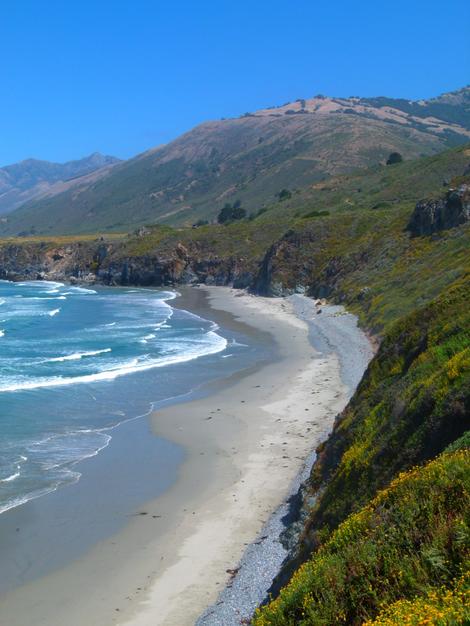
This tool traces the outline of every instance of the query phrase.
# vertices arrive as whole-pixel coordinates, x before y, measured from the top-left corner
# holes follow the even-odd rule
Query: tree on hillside
[[[290,190],[284,188],[277,194],[280,202],[281,201],[286,200],[291,198],[292,194]]]
[[[219,213],[217,219],[218,223],[222,224],[238,220],[244,219],[246,216],[246,211],[241,207],[241,203],[238,199],[233,206],[229,203],[226,203]]]
[[[401,163],[403,160],[403,158],[401,154],[397,152],[392,152],[389,156],[386,162],[386,165],[392,165],[397,163]]]

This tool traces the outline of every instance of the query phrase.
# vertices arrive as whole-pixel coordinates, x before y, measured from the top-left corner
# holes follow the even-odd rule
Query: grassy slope
[[[364,98],[362,101],[375,106],[392,106],[405,112],[422,118],[431,117],[437,118],[451,122],[461,124],[468,127],[470,123],[470,85],[455,92],[448,94],[444,94],[436,98],[420,103],[402,99],[392,99],[383,97],[375,98]],[[458,102],[459,106],[455,106]]]
[[[445,287],[464,274],[469,266],[470,228],[450,229],[434,237],[410,238],[405,229],[415,202],[425,196],[436,196],[443,193],[442,180],[470,180],[470,176],[460,177],[470,158],[470,148],[466,146],[433,157],[336,179],[324,189],[309,190],[310,198],[306,205],[305,212],[328,209],[332,215],[308,219],[292,217],[289,231],[278,245],[269,268],[270,283],[279,283],[293,290],[299,283],[308,287],[313,295],[328,295],[348,306],[368,328],[378,332],[396,319],[437,296]],[[299,211],[286,204],[262,215],[257,221],[261,226],[278,219],[282,210],[284,220]],[[345,207],[352,189],[362,188],[361,205]],[[381,206],[392,198],[396,200],[384,208],[372,209],[377,205]]]
[[[271,205],[269,213],[265,215],[265,219],[272,219],[287,215],[291,217],[307,215],[313,210],[327,210],[331,213],[348,212],[364,209],[385,208],[393,208],[399,206],[410,206],[420,199],[441,193],[444,186],[444,182],[462,174],[466,165],[470,164],[470,147],[469,144],[431,156],[384,167],[379,165],[365,170],[360,170],[305,187],[292,195],[291,199]]]
[[[398,472],[416,463],[433,457],[469,427],[470,403],[470,310],[468,306],[468,296],[470,292],[470,273],[428,305],[399,320],[388,329],[377,355],[371,363],[354,397],[335,425],[334,433],[321,448],[311,480],[312,492],[326,484],[311,513],[307,529],[313,535],[324,527],[333,528],[351,512],[364,504]]]
[[[9,216],[8,221],[0,226],[0,232],[5,234],[34,233],[50,234],[129,230],[145,223],[191,224],[201,218],[214,218],[225,202],[240,199],[247,211],[254,211],[273,202],[276,194],[284,187],[293,189],[317,182],[326,176],[367,166],[384,160],[391,151],[398,150],[408,158],[437,152],[449,145],[448,137],[435,133],[361,116],[307,114],[276,117],[249,117],[203,124],[168,145],[121,164],[101,180],[22,207]]]
[[[339,624],[426,624],[462,624],[470,618],[468,577],[470,537],[470,453],[468,449],[444,454],[424,467],[400,474],[391,484],[359,512],[349,517],[296,573],[291,582],[272,603],[258,612],[254,620],[254,626],[320,626]]]
[[[201,258],[236,260],[255,275],[267,249],[276,242],[285,241],[278,249],[273,263],[271,281],[293,289],[301,282],[317,294],[322,285],[328,286],[330,297],[342,302],[358,315],[365,326],[378,332],[399,317],[428,302],[469,269],[470,227],[451,229],[431,238],[410,238],[405,228],[415,202],[425,196],[443,194],[442,181],[454,179],[463,172],[470,159],[470,147],[464,146],[438,155],[385,168],[380,168],[332,179],[325,187],[304,190],[304,213],[328,209],[331,214],[325,217],[304,218],[290,201],[276,203],[272,208],[252,221],[245,221],[227,226],[208,226],[196,229],[177,230],[166,227],[153,228],[148,236],[125,238],[115,255],[122,258],[150,255],[169,255],[178,242]],[[361,204],[353,207],[346,202],[351,196],[351,189],[361,188]],[[391,200],[396,199],[385,208],[375,209],[371,208]]]

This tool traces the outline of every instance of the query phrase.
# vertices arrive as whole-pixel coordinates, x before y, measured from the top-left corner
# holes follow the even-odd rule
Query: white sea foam
[[[45,281],[27,281],[16,283],[15,284],[16,287],[20,286],[23,287],[44,288],[44,287],[48,288],[53,289],[59,288],[64,286],[64,283],[53,281],[49,281],[43,280]]]
[[[150,340],[155,338],[156,336],[155,334],[151,333],[138,340],[141,342],[139,343],[146,343]]]
[[[97,294],[97,291],[92,289],[81,287],[71,287],[71,290],[73,290],[73,292],[87,294]]]
[[[108,445],[111,440],[111,435],[105,433],[100,429],[79,429],[81,430],[67,432],[49,436],[30,445],[29,449],[35,457],[36,461],[40,461],[42,469],[47,471],[59,469],[74,473],[68,466],[73,465],[78,462],[95,456]],[[45,460],[41,460],[44,454],[46,456]]]
[[[1,329],[0,330],[0,338],[5,336],[5,331]]]
[[[122,363],[118,367],[91,374],[79,376],[65,377],[60,376],[33,380],[27,380],[7,381],[0,385],[0,392],[7,392],[25,390],[30,390],[49,387],[55,387],[78,384],[111,381],[121,376],[190,361],[201,357],[219,353],[227,347],[227,340],[210,330],[206,335],[210,342],[204,346],[195,347],[181,354],[173,355],[152,359],[147,355]]]
[[[0,479],[0,483],[3,483],[12,482],[18,478],[21,474],[20,471],[18,471],[3,479]]]
[[[240,343],[233,339],[230,344],[230,346],[245,347],[250,347],[246,344]]]
[[[169,292],[161,292],[163,296],[161,299],[163,301],[171,301],[181,295],[177,292],[167,291]]]
[[[52,317],[58,314],[59,313],[61,309],[59,308],[52,310],[47,313],[48,315]]]
[[[19,496],[8,501],[4,504],[0,506],[0,514],[26,503],[31,500],[35,499],[48,494],[57,490],[61,483],[57,482],[50,486],[45,488],[34,491],[24,495]],[[77,482],[82,474],[75,472],[73,478],[71,473],[71,482]]]
[[[99,355],[104,353],[108,353],[112,351],[111,347],[99,350],[78,352],[67,355],[45,359],[38,363],[48,363],[68,361],[79,360],[85,357],[90,357]]]

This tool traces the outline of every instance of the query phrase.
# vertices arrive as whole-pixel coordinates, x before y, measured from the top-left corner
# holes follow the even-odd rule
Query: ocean
[[[40,281],[16,283],[0,280],[0,513],[80,480],[80,462],[98,454],[112,442],[114,429],[126,422],[146,415],[158,405],[194,392],[209,381],[229,374],[240,367],[237,355],[243,355],[243,365],[259,358],[259,349],[239,334],[225,332],[212,322],[193,313],[170,306],[176,292],[144,289],[69,286],[55,282]]]

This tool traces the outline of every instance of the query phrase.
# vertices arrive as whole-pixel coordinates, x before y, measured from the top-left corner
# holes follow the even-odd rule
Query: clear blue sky
[[[470,83],[470,2],[466,0],[427,1],[415,0],[249,0],[215,1],[75,0],[3,0],[0,15],[0,166],[29,157],[60,161],[81,157],[95,150],[125,158],[169,140],[201,121],[236,115],[259,108],[321,93],[332,95],[386,95],[416,99],[434,96]]]

